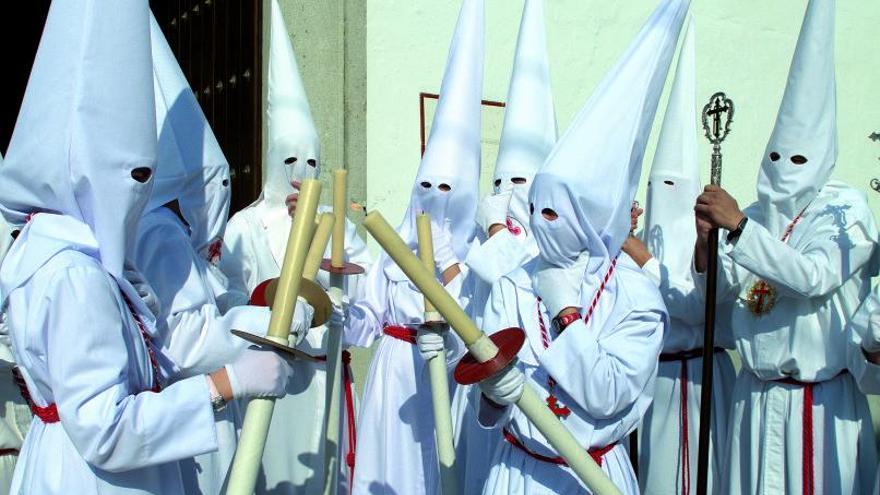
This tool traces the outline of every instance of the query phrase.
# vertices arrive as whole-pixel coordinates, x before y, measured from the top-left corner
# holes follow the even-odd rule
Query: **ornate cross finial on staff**
[[[709,232],[706,282],[705,311],[702,372],[702,382],[698,450],[697,485],[697,495],[707,495],[709,459],[709,447],[714,366],[714,332],[718,263],[718,228]],[[702,124],[707,138],[713,146],[711,161],[711,185],[720,186],[722,166],[721,144],[729,134],[734,112],[734,103],[722,92],[716,92],[702,110]]]
[[[718,92],[711,96],[709,103],[704,106],[702,113],[702,123],[706,137],[713,146],[710,181],[712,185],[720,185],[721,179],[721,144],[726,138],[730,131],[730,126],[733,121],[734,109],[734,103],[722,92]]]

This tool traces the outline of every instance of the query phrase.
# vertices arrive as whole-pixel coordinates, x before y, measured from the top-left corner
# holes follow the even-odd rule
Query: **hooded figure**
[[[728,457],[731,461],[723,490],[730,493],[866,493],[873,485],[877,456],[867,403],[847,369],[847,349],[850,344],[844,329],[869,288],[870,277],[876,273],[875,253],[878,231],[863,194],[829,176],[837,160],[834,55],[835,1],[813,0],[809,1],[774,129],[758,177],[758,201],[741,212],[731,198],[717,204],[727,193],[722,190],[705,192],[697,201],[697,214],[712,224],[732,231],[720,244],[718,299],[735,301],[730,311],[719,312],[718,321],[729,321],[744,368],[738,375],[733,395]],[[702,275],[695,279],[702,286]]]
[[[319,140],[289,35],[277,0],[271,0],[271,10],[267,117],[269,140],[267,154],[263,162],[263,190],[260,199],[232,216],[226,229],[219,266],[228,279],[229,289],[236,294],[250,294],[263,281],[279,276],[291,225],[291,216],[287,205],[297,194],[302,180],[319,177],[321,168]],[[257,485],[257,494],[287,495],[321,493],[324,487],[324,431],[326,371],[324,361],[310,362],[299,360],[292,364],[295,371],[289,386],[289,396],[277,402],[266,445],[262,468],[265,475]],[[353,223],[346,219],[345,240],[345,260],[369,269],[371,258]],[[353,458],[355,440],[354,395],[345,393],[345,416],[339,419],[343,429],[340,459]],[[326,325],[310,329],[300,349],[320,358],[326,355],[327,336]],[[361,276],[345,277],[346,293],[351,300],[358,299]],[[341,468],[339,493],[348,493],[351,465],[343,464]],[[329,274],[321,270],[316,281],[326,289],[330,287]],[[328,207],[319,205],[318,213],[333,211]],[[345,388],[351,388],[351,380],[345,380]],[[182,204],[186,216],[186,206]]]
[[[697,114],[695,104],[695,57],[694,24],[691,17],[679,53],[678,64],[648,183],[647,220],[644,234],[647,250],[638,239],[630,238],[623,249],[636,260],[645,259],[642,269],[659,288],[670,316],[670,324],[665,334],[653,401],[640,427],[639,482],[644,493],[689,493],[691,485],[696,487],[702,363],[701,364],[704,317],[703,295],[697,291],[691,276],[692,248],[696,239],[693,205],[701,190],[697,145]],[[712,457],[709,490],[713,494],[717,473],[723,473],[722,455],[727,429],[726,412],[730,406],[727,400],[735,377],[735,370],[729,356],[721,350],[734,347],[730,332],[716,331],[716,347],[713,396],[713,411],[711,432]],[[645,254],[643,258],[629,250],[636,243]]]
[[[462,354],[462,343],[448,331],[443,337],[436,333],[417,335],[417,329],[424,320],[423,297],[393,261],[384,253],[366,277],[364,298],[352,306],[345,340],[353,345],[368,347],[381,336],[366,382],[361,415],[353,494],[375,493],[438,494],[440,489],[429,376],[425,360],[436,354],[434,349],[446,347],[448,363],[451,367]],[[398,231],[415,252],[417,245],[416,216],[423,211],[431,215],[436,269],[447,290],[464,308],[469,300],[461,292],[469,270],[457,260],[464,258],[475,232],[474,218],[477,202],[480,156],[480,126],[484,49],[484,4],[482,0],[463,0],[450,46],[438,104],[426,150],[417,172],[409,206]],[[436,337],[436,342],[424,340],[425,335]]]
[[[236,359],[249,343],[229,333],[233,328],[264,335],[268,328],[270,312],[266,307],[240,306],[225,311],[218,307],[217,299],[224,294],[222,280],[214,276],[207,259],[197,251],[193,239],[198,229],[202,245],[206,244],[209,206],[209,190],[205,188],[205,176],[222,175],[226,163],[201,110],[155,18],[150,19],[159,152],[157,173],[148,209],[139,223],[135,263],[157,297],[154,313],[166,325],[160,325],[158,342],[177,365],[178,373],[185,376],[208,372]],[[181,471],[188,493],[220,493],[235,450],[241,417],[236,404],[232,403],[215,416],[219,449],[182,463]],[[312,309],[306,304],[299,304],[290,332],[303,337],[311,319]],[[221,170],[202,171],[208,167]]]
[[[535,177],[531,192],[531,226],[540,250],[540,261],[531,275],[523,268],[504,276],[494,285],[482,322],[487,333],[514,326],[525,328],[527,342],[519,352],[517,365],[480,384],[483,396],[475,406],[481,424],[496,429],[497,449],[483,494],[519,493],[536,494],[580,493],[584,487],[525,415],[510,405],[521,395],[523,376],[573,435],[623,493],[638,493],[638,485],[622,441],[637,426],[651,402],[666,315],[659,291],[625,254],[617,255],[630,227],[629,210],[640,174],[642,158],[657,106],[689,4],[688,0],[663,0],[617,63],[603,79]]]
[[[8,494],[17,458],[30,422],[32,418],[30,411],[14,381],[12,371],[15,364],[5,312],[0,312],[0,413],[3,419],[0,423],[0,494]],[[0,264],[13,243],[13,228],[0,216]],[[0,154],[0,169],[4,158]]]
[[[483,199],[478,210],[477,222],[481,228],[480,237],[482,244],[471,249],[465,262],[478,277],[490,287],[501,276],[537,257],[537,246],[529,230],[528,195],[535,175],[551,151],[557,139],[557,129],[550,78],[544,17],[544,0],[525,0],[509,87],[498,156],[493,177],[494,193]],[[497,231],[489,232],[493,224],[505,227]]]
[[[493,178],[494,192],[484,198],[478,208],[477,217],[479,243],[474,243],[464,262],[474,274],[473,317],[478,324],[493,284],[504,275],[534,260],[538,254],[537,244],[529,231],[528,195],[534,176],[552,150],[557,138],[557,129],[550,78],[544,14],[544,0],[525,0],[510,80],[498,155]],[[485,460],[491,459],[497,433],[479,427],[467,403],[479,398],[479,390],[475,387],[458,386],[453,399],[455,426],[456,462],[459,467],[459,486],[463,493],[478,493],[484,482],[490,466]]]
[[[150,342],[156,335],[154,318],[124,274],[124,265],[132,251],[138,219],[150,196],[156,149],[148,9],[146,1],[58,0],[51,5],[5,164],[0,170],[0,210],[8,222],[24,226],[0,268],[0,287],[18,363],[36,416],[26,438],[10,492],[26,494],[92,493],[111,494],[182,493],[178,460],[217,448],[209,384],[203,375],[168,383],[172,363]]]

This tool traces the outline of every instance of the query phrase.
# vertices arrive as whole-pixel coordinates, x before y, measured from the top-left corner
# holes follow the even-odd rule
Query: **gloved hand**
[[[235,399],[252,398],[280,397],[284,395],[289,378],[292,373],[292,368],[286,360],[274,351],[251,347],[244,350],[234,362],[225,366],[233,396]]]
[[[416,341],[419,352],[424,360],[428,361],[435,357],[445,349],[445,344],[444,333],[435,329],[424,327],[420,327],[417,331]]]
[[[572,266],[564,268],[550,265],[541,260],[533,277],[533,283],[535,291],[542,300],[551,318],[555,318],[562,310],[568,307],[581,308],[580,294],[585,272],[589,258],[588,253],[582,253]]]
[[[459,261],[454,251],[452,243],[452,236],[449,227],[448,219],[442,226],[432,221],[431,226],[433,242],[435,265],[441,273],[452,266],[459,263]]]
[[[331,313],[327,323],[327,326],[331,328],[343,328],[347,317],[350,304],[349,297],[340,291],[332,290],[328,292],[328,293],[332,306]]]
[[[508,210],[512,195],[512,191],[504,191],[499,193],[487,195],[480,203],[477,210],[475,220],[477,224],[483,232],[488,233],[490,227],[495,224],[506,225]]]
[[[161,310],[161,304],[155,292],[140,272],[134,268],[125,267],[123,275],[126,280],[132,285],[142,300],[154,316],[159,318]]]
[[[297,297],[296,307],[293,320],[292,320],[289,333],[293,340],[293,347],[297,346],[306,338],[306,333],[309,329],[314,315],[314,309],[303,297]]]
[[[876,353],[880,352],[880,311],[876,311],[870,315],[867,329],[861,345],[864,350],[870,353]]]
[[[508,406],[517,402],[521,396],[523,392],[525,378],[522,372],[514,365],[509,365],[508,367],[492,376],[479,383],[482,393],[491,401],[499,405]]]

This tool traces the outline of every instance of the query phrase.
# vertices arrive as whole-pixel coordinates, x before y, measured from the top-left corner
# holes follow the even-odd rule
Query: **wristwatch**
[[[210,397],[212,407],[214,412],[216,413],[220,412],[226,408],[227,402],[220,393],[217,389],[212,379],[208,375],[207,379],[209,387]]]
[[[742,233],[748,221],[748,217],[743,217],[740,221],[735,229],[729,232],[726,237],[727,242],[731,243],[738,239]]]
[[[552,321],[555,327],[557,334],[561,334],[565,329],[568,326],[575,321],[580,320],[580,314],[579,311],[577,311],[564,315],[555,317]]]

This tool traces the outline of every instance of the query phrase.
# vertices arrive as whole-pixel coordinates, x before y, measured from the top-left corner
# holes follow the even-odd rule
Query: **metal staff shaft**
[[[714,338],[717,289],[719,232],[717,228],[713,228],[709,234],[708,243],[705,304],[704,335],[702,358],[702,366],[700,416],[698,444],[697,495],[707,494],[710,459],[710,441],[714,368]],[[702,121],[706,136],[713,146],[710,181],[712,185],[720,186],[721,181],[722,163],[721,144],[728,134],[734,111],[733,102],[720,92],[713,95],[703,110]],[[726,122],[721,121],[726,114]]]

